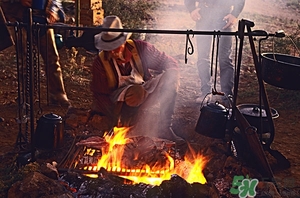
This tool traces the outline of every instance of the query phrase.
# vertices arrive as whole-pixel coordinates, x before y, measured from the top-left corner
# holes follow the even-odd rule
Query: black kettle
[[[58,115],[51,113],[50,114],[46,114],[40,117],[37,121],[37,125],[34,138],[35,146],[38,149],[50,150],[59,148],[63,146],[64,136],[64,130],[62,117]]]
[[[200,110],[200,115],[195,128],[195,131],[200,134],[209,137],[214,138],[221,139],[225,137],[226,126],[229,114],[229,110],[217,101],[213,102],[207,102],[207,104],[203,105]]]

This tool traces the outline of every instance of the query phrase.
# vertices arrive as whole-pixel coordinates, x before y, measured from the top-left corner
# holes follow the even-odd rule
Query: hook
[[[218,34],[217,37],[216,50],[215,65],[214,81],[214,89],[216,92],[217,88],[216,90],[217,78],[217,69],[218,65],[219,53],[219,44],[221,35]],[[213,67],[213,66],[214,65],[210,66]],[[218,33],[220,32],[219,30]],[[214,38],[215,40],[215,37]]]
[[[214,29],[213,39],[212,48],[211,61],[210,65],[211,63],[211,69],[210,73],[211,77],[213,73],[213,67],[214,59],[214,55],[215,51],[214,53],[215,47],[215,40],[216,36],[216,32]]]
[[[187,33],[186,37],[186,41],[185,56],[185,64],[187,64],[187,54],[192,55],[194,52],[194,48],[192,42],[190,38],[190,33]],[[188,30],[188,32],[192,32],[192,38],[194,37],[193,30]]]

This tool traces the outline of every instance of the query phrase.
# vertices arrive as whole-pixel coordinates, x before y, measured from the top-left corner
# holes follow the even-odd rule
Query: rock
[[[100,130],[105,131],[109,131],[110,129],[110,125],[111,121],[106,116],[102,116],[95,114],[90,120],[88,124],[94,128]]]
[[[42,174],[43,174],[48,177],[52,179],[57,180],[59,176],[59,174],[57,168],[56,169],[57,164],[54,160],[52,163],[48,163],[41,165],[41,170]]]
[[[67,113],[65,122],[66,124],[66,126],[68,126],[73,129],[78,127],[80,125],[84,125],[88,122],[89,116],[89,111],[87,109],[77,108],[70,108]]]
[[[257,196],[257,197],[272,198],[281,198],[281,196],[278,192],[274,184],[275,183],[269,182],[259,182],[256,188]]]
[[[71,114],[66,120],[65,122],[66,126],[67,126],[73,129],[78,127],[78,116],[74,114]]]
[[[235,158],[232,156],[228,156],[230,157],[227,157],[224,167],[225,170],[229,170],[229,171],[237,173],[241,173],[242,168],[242,164]]]
[[[71,193],[66,190],[63,185],[62,185],[57,181],[49,178],[42,174],[38,172],[33,172],[29,174],[28,175],[28,176],[21,181],[19,181],[12,185],[8,192],[8,198],[23,198],[25,197],[29,198],[44,197],[49,197],[53,198],[58,197],[69,198],[73,197]]]
[[[203,198],[208,197],[206,198],[212,197],[214,198],[219,196],[218,192],[215,187],[210,185],[206,184],[195,183],[191,184],[184,180],[184,179],[177,175],[173,175],[170,180],[167,180],[163,181],[159,187],[162,188],[159,190],[155,189],[156,191],[161,193],[159,197],[170,197],[174,198],[185,197],[199,197]],[[148,191],[149,195],[150,193],[154,194],[154,192]]]

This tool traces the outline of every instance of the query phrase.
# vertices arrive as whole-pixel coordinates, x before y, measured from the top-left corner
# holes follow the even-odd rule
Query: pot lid
[[[242,114],[255,117],[260,117],[260,111],[262,117],[267,117],[266,112],[266,110],[262,107],[261,109],[258,104],[241,104],[243,105],[238,105],[237,107],[241,112]],[[279,115],[277,111],[275,109],[271,108],[271,112],[272,118],[277,118]]]
[[[62,120],[62,117],[53,113],[48,113],[50,114],[46,114],[42,116],[43,119],[52,120]]]

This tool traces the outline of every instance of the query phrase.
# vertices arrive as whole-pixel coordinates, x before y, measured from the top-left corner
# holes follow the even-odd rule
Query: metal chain
[[[37,96],[39,91],[38,88],[39,87],[38,84],[38,56],[37,41],[35,33],[33,36],[32,50],[33,64],[32,63],[33,68],[34,76],[33,74],[34,80],[34,95],[32,96]]]
[[[34,26],[33,37],[33,60],[34,78],[34,95],[37,97],[36,100],[38,103],[38,108],[37,116],[39,116],[42,112],[41,103],[41,99],[40,92],[41,94],[40,87],[40,65],[40,55],[39,57],[40,51],[39,53],[40,47],[40,29],[38,26]]]
[[[26,68],[25,73],[26,71],[25,78],[25,94],[26,112],[28,114],[26,114],[29,118],[30,112],[30,93],[30,64],[29,60],[30,56],[30,44],[27,38],[26,40]],[[27,121],[25,128],[25,132],[26,142],[28,142],[29,138],[29,124]]]

